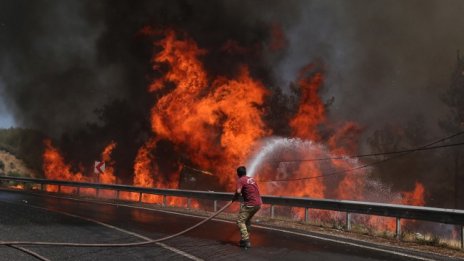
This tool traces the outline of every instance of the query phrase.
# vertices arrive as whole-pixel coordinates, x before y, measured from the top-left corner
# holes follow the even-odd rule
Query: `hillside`
[[[0,151],[0,175],[14,176],[29,177],[38,177],[38,172],[33,170],[26,166],[24,162],[13,155],[5,151]]]
[[[20,174],[27,176],[40,176],[42,165],[43,141],[45,136],[41,133],[35,130],[16,128],[10,128],[8,129],[0,129],[0,159],[3,163],[3,174],[13,173]],[[0,172],[2,172],[2,168],[0,168]]]

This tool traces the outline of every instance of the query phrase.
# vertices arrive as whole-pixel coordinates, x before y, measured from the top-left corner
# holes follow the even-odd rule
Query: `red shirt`
[[[237,189],[241,189],[241,192],[244,200],[244,204],[247,206],[258,206],[262,205],[262,200],[259,191],[257,183],[253,180],[253,178],[247,176],[243,176],[238,179],[237,184]]]

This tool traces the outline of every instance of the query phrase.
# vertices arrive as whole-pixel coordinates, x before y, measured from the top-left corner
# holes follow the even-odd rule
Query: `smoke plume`
[[[148,94],[147,89],[152,79],[160,76],[153,72],[151,57],[158,47],[152,45],[155,37],[142,33],[148,27],[156,29],[172,28],[191,37],[208,54],[201,57],[207,71],[212,75],[228,76],[237,74],[242,64],[248,64],[251,75],[262,82],[270,92],[264,107],[266,124],[278,135],[290,135],[288,120],[296,109],[298,94],[293,86],[299,69],[311,62],[317,62],[326,74],[326,80],[320,94],[334,122],[347,120],[356,122],[365,130],[366,136],[388,124],[404,124],[414,118],[421,118],[429,136],[441,135],[437,123],[449,110],[440,98],[448,87],[455,62],[456,51],[464,46],[464,36],[460,27],[464,22],[464,2],[455,0],[442,1],[434,0],[383,1],[379,0],[329,1],[207,1],[180,0],[176,1],[41,1],[18,1],[0,1],[0,89],[1,99],[0,114],[10,113],[18,126],[37,129],[58,140],[67,158],[82,162],[92,161],[109,142],[114,140],[118,145],[114,152],[119,176],[128,180],[137,149],[149,138],[151,131],[149,119],[150,109],[157,98]],[[168,145],[156,153],[164,155],[173,149]]]

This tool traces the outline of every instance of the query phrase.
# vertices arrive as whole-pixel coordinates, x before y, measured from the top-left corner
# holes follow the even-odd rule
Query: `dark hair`
[[[245,166],[239,166],[237,169],[237,174],[240,178],[241,177],[246,175],[246,170]]]

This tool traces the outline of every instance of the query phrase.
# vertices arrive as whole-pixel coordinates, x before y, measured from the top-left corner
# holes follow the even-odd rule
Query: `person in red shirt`
[[[250,238],[250,233],[251,219],[257,212],[261,208],[262,200],[260,195],[258,186],[256,182],[253,178],[246,176],[246,169],[243,165],[237,168],[238,181],[237,182],[237,188],[233,200],[236,201],[241,194],[243,198],[243,203],[240,208],[238,216],[237,222],[241,235],[240,246],[247,248],[251,247]]]

